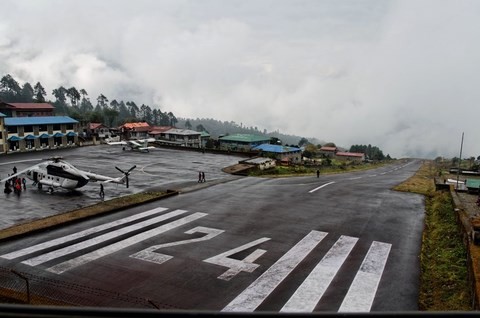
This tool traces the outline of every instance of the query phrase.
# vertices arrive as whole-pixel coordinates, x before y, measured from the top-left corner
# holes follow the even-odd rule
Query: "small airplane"
[[[94,182],[109,183],[111,182],[121,184],[125,184],[128,189],[129,185],[129,181],[128,177],[132,170],[136,168],[136,164],[127,171],[126,172],[115,166],[116,169],[123,173],[123,176],[115,178],[81,170],[69,163],[64,161],[62,157],[56,156],[48,159],[44,159],[45,161],[17,172],[2,180],[0,182],[4,182],[20,175],[24,175],[29,179],[33,180],[35,185],[40,189],[44,186],[48,186],[48,192],[53,194],[54,188],[61,188],[71,190],[83,187],[90,181]]]
[[[121,145],[130,147],[130,150],[134,150],[142,152],[149,152],[149,149],[153,149],[156,148],[152,146],[148,146],[149,141],[150,142],[154,142],[156,140],[153,138],[149,138],[145,139],[137,140],[133,140],[115,141],[107,142],[108,145]],[[125,147],[123,147],[123,150],[125,150]]]

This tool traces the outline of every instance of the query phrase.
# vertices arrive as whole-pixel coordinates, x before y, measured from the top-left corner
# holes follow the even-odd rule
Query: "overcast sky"
[[[376,146],[393,157],[458,157],[464,132],[462,157],[480,156],[480,1],[476,0],[153,0],[0,0],[0,77],[10,73],[20,84],[41,82],[52,100],[51,91],[61,86],[86,90],[93,105],[101,92],[110,100],[134,101],[183,118],[211,118],[309,138],[313,138],[347,148],[355,144]]]

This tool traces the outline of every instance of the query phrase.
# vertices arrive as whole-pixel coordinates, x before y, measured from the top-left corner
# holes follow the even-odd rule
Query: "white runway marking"
[[[43,159],[27,159],[25,160],[12,161],[4,163],[0,163],[0,165],[9,165],[21,162],[39,161]]]
[[[322,188],[331,184],[336,183],[333,181],[328,183],[327,183],[314,189],[309,191],[309,193],[312,193]]]
[[[328,233],[317,231],[312,231],[306,236],[276,262],[259,277],[239,295],[225,307],[222,311],[233,312],[250,312],[255,310],[268,296],[290,273],[323,239]]]
[[[128,233],[165,220],[187,212],[184,210],[176,210],[166,214],[131,225],[87,240],[44,254],[21,262],[27,265],[35,266],[46,262],[78,251]]]
[[[201,233],[207,234],[205,236],[192,239],[188,239],[151,246],[143,250],[133,254],[130,257],[145,261],[154,263],[161,264],[173,258],[173,256],[168,255],[157,252],[157,250],[167,247],[182,245],[187,244],[196,243],[209,240],[224,232],[224,230],[213,229],[200,226],[193,229],[189,230],[184,233],[188,234]]]
[[[143,232],[127,239],[115,243],[67,261],[54,266],[47,269],[48,271],[59,274],[99,258],[118,251],[132,245],[155,236],[203,217],[209,214],[197,212],[193,214],[171,222],[145,232]]]
[[[356,275],[352,284],[338,312],[369,312],[371,308],[389,253],[391,248],[391,244],[374,241],[371,246],[360,268]]]
[[[309,275],[284,306],[281,310],[281,312],[313,312],[313,311],[335,276],[349,254],[358,240],[358,238],[346,236],[341,236],[337,242],[332,247],[329,251],[316,266]]]
[[[47,248],[65,243],[88,235],[98,232],[120,225],[155,214],[167,210],[166,208],[157,208],[137,214],[118,220],[97,226],[66,236],[62,237],[32,246],[13,252],[6,254],[0,256],[2,258],[9,259],[13,259],[39,251]]]

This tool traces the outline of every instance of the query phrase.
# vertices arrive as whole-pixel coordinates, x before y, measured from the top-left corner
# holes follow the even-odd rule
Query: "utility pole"
[[[460,154],[458,165],[457,174],[457,179],[456,190],[458,190],[459,177],[460,171],[460,167],[462,155],[463,142],[464,138],[464,132],[462,132],[462,137],[461,141]]]

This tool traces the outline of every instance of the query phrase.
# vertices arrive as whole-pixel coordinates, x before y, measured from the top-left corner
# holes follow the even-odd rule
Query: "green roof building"
[[[218,138],[219,144],[220,149],[224,150],[239,151],[251,151],[252,148],[262,144],[270,142],[270,137],[260,135],[248,134],[234,134],[230,135],[224,136]]]

